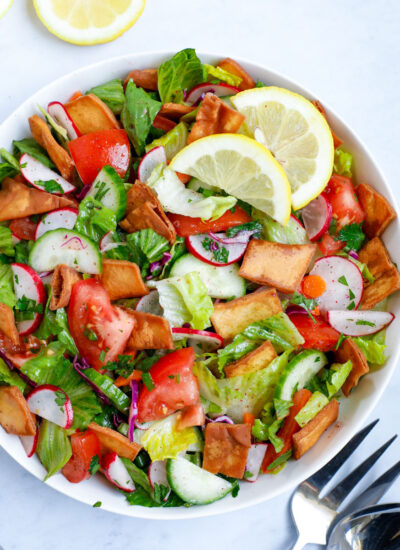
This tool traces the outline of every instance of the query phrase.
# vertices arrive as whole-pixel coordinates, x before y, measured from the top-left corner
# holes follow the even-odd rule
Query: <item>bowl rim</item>
[[[238,499],[222,500],[225,506],[215,509],[213,505],[196,506],[189,508],[150,508],[138,506],[124,506],[102,505],[103,510],[121,515],[138,518],[164,520],[174,520],[191,519],[219,515],[225,513],[238,511],[267,501],[295,488],[301,481],[314,473],[338,453],[364,424],[366,420],[376,406],[393,375],[397,363],[400,357],[400,341],[384,365],[388,372],[376,390],[370,402],[353,421],[348,433],[342,434],[336,448],[324,451],[321,456],[309,466],[304,468],[305,472],[300,478],[282,484],[283,488],[238,501]],[[77,68],[62,76],[45,84],[28,97],[0,123],[0,130],[14,119],[18,119],[25,108],[34,103],[35,98],[54,86],[67,82],[73,77],[106,65],[110,68],[115,64],[126,61],[128,71],[130,61],[138,61],[142,58],[149,56],[156,58],[168,58],[177,52],[167,49],[138,52],[114,56]],[[400,210],[393,192],[378,163],[362,139],[358,135],[329,104],[323,101],[324,108],[328,115],[332,115],[346,130],[351,139],[359,145],[363,154],[371,162],[383,184],[385,192],[396,212],[398,218],[400,218]],[[255,71],[265,71],[270,73],[272,77],[286,82],[288,86],[295,88],[297,93],[303,94],[307,97],[317,97],[312,91],[285,74],[262,64],[254,62],[242,57],[234,56],[235,60]],[[68,484],[72,487],[68,489],[58,485],[56,476],[49,479],[46,483],[57,491],[78,501],[92,506],[91,502],[74,493],[75,484]],[[24,455],[17,456],[3,444],[0,436],[0,446],[21,466],[40,480],[40,473],[31,471],[24,462]],[[222,58],[227,57],[217,52],[211,52],[203,50],[195,50],[199,58]],[[387,369],[389,362],[392,368]]]

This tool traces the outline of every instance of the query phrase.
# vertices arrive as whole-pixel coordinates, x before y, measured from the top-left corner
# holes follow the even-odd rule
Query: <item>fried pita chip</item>
[[[212,93],[207,93],[197,113],[195,122],[189,135],[187,143],[191,143],[203,137],[215,134],[228,133],[237,133],[241,126],[245,118],[244,116],[228,106],[225,102]]]
[[[45,149],[61,174],[63,178],[70,182],[73,180],[74,170],[74,164],[68,152],[60,145],[57,142],[53,136],[50,129],[44,120],[36,115],[34,115],[28,119],[32,135],[36,142]]]
[[[362,351],[356,344],[352,338],[347,338],[334,353],[336,361],[340,363],[346,363],[349,359],[352,363],[352,369],[350,373],[342,387],[342,390],[345,396],[348,397],[352,389],[357,386],[361,377],[369,372],[369,368],[367,360],[364,353]]]
[[[238,87],[241,91],[253,88],[256,86],[256,82],[254,80],[244,69],[239,63],[230,58],[226,58],[219,62],[217,66],[230,73],[241,78],[243,80]]]
[[[55,195],[29,187],[16,178],[13,179],[5,178],[2,183],[2,187],[0,191],[0,221],[12,220],[16,218],[20,218],[43,213],[65,207],[74,206],[74,202],[68,198]]]
[[[112,429],[98,425],[94,422],[90,422],[88,429],[96,434],[100,442],[102,455],[111,451],[116,453],[119,457],[123,457],[133,461],[136,457],[142,447],[134,442],[130,442],[129,439],[118,432]]]
[[[98,277],[103,285],[112,301],[124,298],[140,297],[148,294],[149,291],[142,279],[139,267],[133,262],[123,260],[105,259],[103,261],[102,273]]]
[[[33,436],[36,431],[35,417],[34,416],[29,409],[28,405],[21,391],[15,386],[0,386],[0,423],[7,433],[14,434],[21,436]]]
[[[147,90],[156,91],[158,90],[158,80],[157,69],[146,69],[142,70],[134,70],[129,73],[124,82],[125,88],[131,78],[135,85],[143,88]]]
[[[270,341],[267,340],[261,344],[258,348],[247,354],[238,360],[226,366],[224,370],[227,378],[244,375],[253,372],[264,369],[277,355],[273,346]]]
[[[390,223],[397,217],[394,209],[387,199],[375,190],[374,188],[367,184],[361,183],[356,188],[356,193],[360,203],[365,213],[365,219],[363,225],[363,230],[368,238],[379,237]]]
[[[174,347],[170,325],[168,321],[162,317],[148,313],[125,309],[126,312],[135,319],[136,324],[127,343],[127,350],[160,349],[174,349]]]
[[[322,105],[318,100],[312,100],[311,102],[325,118],[329,124],[325,110]],[[341,139],[338,137],[336,135],[331,128],[330,128],[332,135],[335,149],[339,147],[343,143]]]
[[[214,474],[221,473],[228,476],[241,479],[243,477],[249,450],[251,445],[251,424],[237,424],[233,425],[217,422],[219,423],[208,423],[205,430],[205,442],[203,460],[203,468],[208,471]]]
[[[119,129],[120,125],[112,111],[103,101],[93,94],[81,95],[76,99],[65,104],[64,107],[82,135],[89,134],[95,132],[111,129]]]
[[[12,343],[18,346],[20,342],[19,335],[17,328],[16,328],[14,315],[12,310],[7,304],[0,303],[0,331],[4,334],[10,339]]]
[[[178,119],[183,116],[195,110],[197,108],[195,107],[182,104],[170,103],[163,104],[159,113],[162,116],[173,119]]]
[[[157,233],[164,237],[172,244],[176,241],[176,232],[173,225],[166,215],[155,193],[145,184],[137,181],[128,192],[127,197],[127,213],[125,218],[120,223],[121,227],[130,234],[142,229],[151,228]]]
[[[64,264],[58,264],[53,273],[51,281],[51,290],[52,290],[50,302],[50,309],[53,310],[68,306],[70,300],[72,289],[75,283],[81,280],[81,275],[72,268]]]

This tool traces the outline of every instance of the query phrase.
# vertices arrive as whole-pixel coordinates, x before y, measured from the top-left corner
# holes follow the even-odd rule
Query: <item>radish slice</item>
[[[316,241],[323,236],[322,235],[328,231],[332,217],[332,208],[331,204],[323,194],[322,194],[313,200],[305,207],[301,211],[304,224],[308,236],[311,241]]]
[[[185,238],[185,243],[190,253],[191,253],[196,257],[206,263],[215,266],[222,266],[229,265],[236,262],[241,259],[245,252],[251,235],[243,235],[243,241],[229,244],[223,244],[223,241],[227,238],[225,233],[216,233],[214,243],[216,248],[225,248],[228,253],[227,262],[220,262],[216,261],[212,250],[205,249],[203,245],[204,239],[210,239],[209,234],[198,234],[189,236]]]
[[[114,452],[111,452],[104,455],[101,460],[102,471],[110,482],[121,490],[128,492],[134,492],[136,488],[124,464],[118,455]]]
[[[17,237],[13,232],[11,236],[12,238],[12,245],[14,246],[20,242],[21,242],[21,239],[18,237]]]
[[[140,163],[138,169],[138,178],[141,182],[145,183],[149,178],[153,170],[160,164],[167,165],[167,159],[164,147],[162,146],[158,146],[149,151],[147,154],[145,154]]]
[[[193,105],[198,103],[203,98],[206,93],[212,93],[219,97],[235,95],[240,91],[238,88],[225,84],[221,83],[216,85],[207,82],[198,85],[191,89],[186,96],[185,101],[188,105]]]
[[[188,338],[188,346],[192,346],[197,354],[212,352],[219,348],[223,345],[224,341],[220,335],[206,331],[187,328],[172,328],[172,336],[175,341]]]
[[[103,253],[109,250],[111,250],[117,248],[121,246],[127,246],[127,243],[123,242],[115,242],[113,239],[112,234],[113,236],[113,231],[108,231],[101,240],[100,243],[100,251]]]
[[[68,139],[73,140],[81,136],[81,132],[80,132],[70,116],[62,103],[56,101],[49,103],[47,109],[50,116],[61,126],[67,131]]]
[[[58,387],[53,385],[42,385],[33,390],[26,399],[29,408],[31,412],[56,424],[65,429],[69,429],[72,425],[73,421],[73,410],[71,402],[66,393]]]
[[[38,436],[39,432],[38,427],[36,427],[36,431],[34,435],[32,436],[20,436],[20,439],[25,451],[28,458],[32,457],[35,452],[38,440]]]
[[[155,461],[150,464],[149,469],[149,479],[151,487],[154,489],[155,485],[163,485],[170,488],[167,477],[166,466],[166,460],[158,460],[160,461]],[[166,501],[168,498],[171,490],[166,494],[163,500]]]
[[[75,225],[78,214],[78,210],[70,207],[66,207],[55,210],[45,215],[42,219],[38,224],[36,228],[35,237],[35,241],[48,231],[61,228],[69,229],[73,229]]]
[[[257,481],[261,466],[263,460],[267,449],[267,444],[261,443],[252,444],[249,450],[245,470],[248,474],[245,473],[245,479],[250,482],[254,482]]]
[[[154,290],[149,293],[149,294],[142,297],[138,302],[135,309],[142,312],[149,313],[160,316],[164,315],[163,314],[163,310],[159,302],[159,295],[158,291]]]
[[[332,311],[328,311],[327,316],[328,321],[333,328],[345,335],[357,337],[372,334],[378,332],[390,324],[395,318],[394,314],[382,311],[341,311],[336,310]]]
[[[35,188],[42,191],[46,191],[44,185],[37,184],[37,182],[48,182],[53,180],[60,185],[62,191],[47,191],[56,195],[62,195],[70,193],[76,189],[75,186],[70,183],[57,173],[46,166],[30,155],[25,153],[21,157],[19,163],[22,176]]]
[[[363,278],[360,269],[350,259],[335,255],[321,258],[316,261],[309,275],[318,275],[323,278],[326,284],[326,290],[316,301],[322,312],[333,310],[347,310],[356,309],[361,301],[363,293],[364,285]]]
[[[46,301],[46,295],[43,282],[37,273],[28,265],[17,263],[13,263],[11,266],[13,273],[13,279],[14,289],[17,300],[26,298],[34,301],[36,306],[42,305],[42,310],[44,310],[44,305]],[[39,312],[34,312],[32,319],[17,321],[16,325],[19,333],[22,336],[28,335],[36,330],[39,326],[42,320],[43,314]]]

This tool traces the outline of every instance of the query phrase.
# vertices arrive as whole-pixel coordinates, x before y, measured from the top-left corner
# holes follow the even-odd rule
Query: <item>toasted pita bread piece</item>
[[[45,149],[61,174],[63,178],[70,182],[73,180],[74,170],[74,164],[68,152],[60,145],[58,143],[53,136],[49,127],[44,120],[37,115],[34,115],[28,119],[33,138]]]
[[[216,332],[222,336],[225,340],[229,340],[241,332],[252,323],[266,319],[282,311],[282,306],[276,291],[274,288],[265,288],[242,297],[223,303],[214,304],[214,311],[211,317],[211,321]]]
[[[293,435],[293,450],[294,458],[297,460],[311,448],[312,448],[327,428],[337,420],[339,409],[339,404],[337,400],[332,399],[314,418],[299,431]]]
[[[162,105],[162,106],[159,112],[160,115],[169,118],[174,119],[178,119],[183,116],[195,110],[197,108],[195,107],[182,104],[170,103],[166,103]]]
[[[148,313],[132,310],[124,309],[130,316],[134,318],[136,323],[128,341],[126,346],[127,350],[163,349],[174,349],[174,345],[169,322],[165,319],[159,316]]]
[[[188,138],[188,144],[203,137],[215,134],[230,133],[237,133],[241,126],[245,118],[244,116],[228,106],[225,102],[212,93],[207,93],[196,115],[196,121],[193,126]]]
[[[98,277],[103,285],[112,301],[124,298],[140,297],[148,294],[149,291],[142,279],[139,267],[133,262],[123,260],[105,259],[103,261],[102,273]]]
[[[225,367],[225,374],[227,378],[248,374],[260,370],[268,366],[269,364],[277,355],[273,346],[270,341],[267,340],[257,348],[238,360],[226,366]]]
[[[359,252],[359,257],[360,261],[366,264],[375,279],[373,283],[368,285],[364,290],[361,305],[361,309],[366,310],[372,309],[375,305],[387,297],[394,292],[400,289],[400,275],[397,269],[393,263],[385,246],[379,237],[374,237],[361,248]]]
[[[315,253],[317,245],[313,244],[297,245],[291,245],[265,241],[260,239],[252,239],[246,251],[241,267],[238,274],[243,277],[259,284],[271,286],[284,293],[291,293],[297,290],[303,277],[306,272]]]
[[[352,369],[350,373],[342,387],[342,390],[345,396],[348,397],[352,389],[357,386],[361,377],[369,372],[369,368],[367,360],[364,353],[362,351],[356,344],[352,338],[346,338],[335,352],[335,360],[341,363],[346,363],[349,359],[352,363]]]
[[[119,129],[120,125],[112,111],[103,101],[93,94],[87,94],[79,97],[63,105],[81,133],[83,135],[110,129]]]
[[[50,302],[50,310],[56,310],[63,307],[67,307],[69,303],[72,289],[75,283],[81,280],[81,275],[74,269],[64,264],[58,264],[53,273],[51,281],[51,288],[52,292]]]
[[[12,343],[18,346],[20,342],[19,335],[17,328],[16,328],[14,315],[12,310],[7,304],[0,303],[0,331],[6,335],[10,339]]]
[[[218,67],[219,67],[228,72],[236,76],[241,77],[242,81],[238,87],[241,91],[253,88],[256,86],[256,82],[254,80],[244,69],[239,63],[230,58],[226,58],[218,63]]]
[[[151,228],[157,233],[164,237],[172,244],[176,241],[176,232],[173,225],[163,210],[161,204],[153,191],[145,184],[137,180],[136,182],[127,193],[127,212],[126,216],[120,223],[121,227],[129,233],[133,233],[142,229]]]
[[[7,433],[15,434],[21,436],[34,435],[36,431],[35,417],[34,416],[29,409],[28,405],[21,391],[15,386],[0,386],[0,423]]]
[[[142,70],[134,70],[129,73],[124,82],[125,87],[128,83],[131,78],[135,85],[151,91],[158,91],[158,73],[157,69],[144,69]]]
[[[393,207],[385,197],[379,193],[371,186],[365,183],[362,183],[357,186],[355,190],[360,203],[365,213],[365,219],[363,225],[363,230],[368,238],[379,237],[390,223],[396,218],[396,213]]]
[[[205,442],[203,458],[203,468],[208,471],[214,474],[221,473],[228,476],[241,479],[244,474],[249,449],[251,445],[251,424],[239,424],[231,425],[223,423],[208,423],[205,430]]]
[[[51,194],[28,186],[23,183],[17,177],[13,179],[5,178],[2,183],[2,187],[0,191],[0,221],[12,220],[16,218],[21,218],[37,214],[48,212],[63,207],[74,206],[75,202],[68,198]]]
[[[130,442],[129,439],[118,432],[109,428],[101,426],[92,421],[87,428],[95,433],[99,440],[101,447],[101,453],[104,454],[111,451],[115,452],[119,457],[123,457],[133,461],[136,457],[142,447],[134,442]]]

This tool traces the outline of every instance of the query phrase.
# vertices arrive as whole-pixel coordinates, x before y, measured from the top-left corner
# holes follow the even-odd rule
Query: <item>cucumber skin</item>
[[[302,363],[311,357],[315,359],[318,355],[321,361],[315,362],[315,370],[311,370],[311,375],[301,387],[297,387],[297,389],[302,389],[307,382],[328,363],[326,356],[324,353],[317,350],[304,350],[294,357],[285,368],[277,384],[274,395],[274,398],[279,399],[287,399],[287,396],[282,397],[287,391],[287,384],[291,374],[300,367]],[[289,399],[291,399],[293,395],[293,390],[296,385],[294,384],[290,393],[291,395]]]
[[[167,459],[166,466],[166,470],[168,482],[173,491],[183,500],[188,503],[194,505],[201,505],[210,504],[219,500],[223,498],[232,491],[233,487],[232,486],[216,498],[212,498],[207,500],[192,498],[188,497],[185,491],[182,492],[179,486],[179,481],[177,485],[174,476],[174,472],[178,467],[178,476],[179,474],[179,461],[176,459]],[[210,473],[197,466],[189,461],[188,461],[191,465],[205,472]],[[183,461],[187,459],[182,458]]]
[[[109,188],[110,186],[118,203],[118,208],[111,207],[107,200],[107,195],[98,201],[114,212],[116,216],[117,221],[119,221],[124,217],[127,206],[127,194],[123,180],[111,166],[106,165],[100,171],[93,182],[86,196],[92,196],[94,199],[97,192],[98,191],[94,189],[95,183],[104,181]]]

